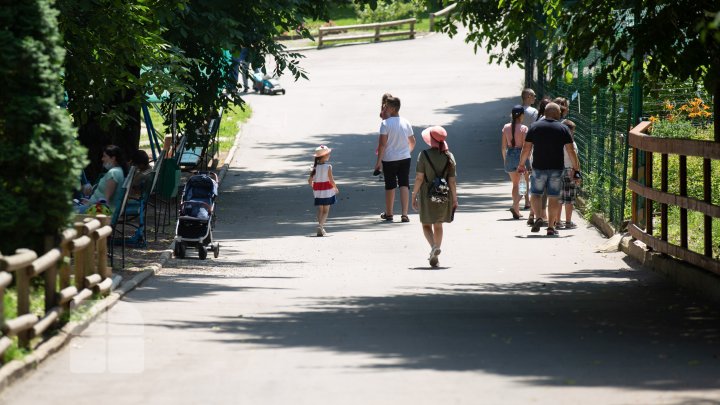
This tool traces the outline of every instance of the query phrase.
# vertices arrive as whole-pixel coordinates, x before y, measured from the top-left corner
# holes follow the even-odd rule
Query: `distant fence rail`
[[[629,144],[632,148],[633,164],[632,176],[628,183],[628,187],[632,192],[632,221],[629,227],[629,232],[635,239],[640,240],[655,251],[673,256],[714,273],[720,275],[720,261],[713,258],[712,233],[712,218],[720,218],[720,206],[712,204],[712,180],[711,169],[712,161],[720,161],[720,143],[696,140],[659,138],[646,135],[651,122],[642,122],[630,131]],[[688,197],[688,176],[687,157],[698,157],[703,159],[703,199]],[[688,248],[688,209],[703,214],[703,254],[695,252]],[[678,245],[668,242],[668,208],[671,206],[679,207],[680,217],[680,240]],[[679,194],[668,193],[668,155],[679,155]],[[660,189],[653,188],[653,154],[660,154],[661,161],[660,178]],[[654,220],[656,215],[654,208],[655,203],[660,204],[660,235],[655,237]],[[645,156],[644,166],[639,163],[639,156],[643,152]],[[644,209],[642,205],[640,199],[644,199]]]
[[[457,3],[455,3],[437,12],[429,14],[429,31],[434,32],[435,20],[438,17],[445,17],[449,19],[451,14],[457,6]]]
[[[330,27],[319,27],[317,47],[319,48],[329,41],[343,41],[364,40],[371,39],[375,42],[379,42],[381,38],[400,36],[407,36],[411,39],[415,39],[415,28],[416,18],[377,23]],[[409,30],[381,32],[382,29],[400,26],[409,24]],[[369,33],[365,32],[357,34],[335,35],[333,34],[342,34],[350,30],[373,31]]]
[[[7,349],[11,347],[14,337],[18,337],[18,346],[23,349],[28,349],[33,338],[41,336],[57,324],[61,317],[95,294],[108,294],[112,286],[112,270],[107,264],[107,241],[112,232],[108,217],[100,215],[95,219],[89,218],[75,224],[73,229],[64,230],[59,246],[38,257],[37,253],[28,249],[18,249],[14,255],[0,257],[0,328],[3,332],[0,336],[0,361]],[[44,316],[40,317],[31,312],[31,290],[32,280],[38,277],[44,278]],[[6,290],[14,280],[17,294],[17,317],[5,320],[4,307],[4,297]]]

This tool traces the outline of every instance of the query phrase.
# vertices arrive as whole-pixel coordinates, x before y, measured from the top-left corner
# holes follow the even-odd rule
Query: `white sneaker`
[[[437,267],[439,262],[438,258],[437,256],[441,253],[441,249],[439,248],[433,247],[431,250],[430,255],[428,259],[431,267]]]
[[[319,226],[316,229],[316,236],[321,237],[326,235],[326,233],[323,227]]]

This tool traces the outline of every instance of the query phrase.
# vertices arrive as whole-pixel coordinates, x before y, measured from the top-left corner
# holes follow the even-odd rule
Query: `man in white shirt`
[[[393,221],[393,208],[396,188],[400,187],[401,213],[401,222],[409,222],[408,214],[409,202],[409,176],[411,161],[411,152],[414,148],[416,143],[411,124],[406,119],[399,117],[400,103],[400,98],[390,96],[386,101],[388,117],[382,121],[380,128],[380,144],[378,149],[375,171],[383,169],[385,184],[385,212],[381,214],[381,218],[388,221]]]

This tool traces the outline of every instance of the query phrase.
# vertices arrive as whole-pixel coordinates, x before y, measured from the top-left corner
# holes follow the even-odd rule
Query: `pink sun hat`
[[[315,149],[314,156],[317,157],[321,157],[331,153],[332,149],[328,147],[325,145],[320,145]]]
[[[424,141],[430,146],[434,148],[438,148],[441,152],[449,149],[447,142],[445,141],[447,137],[447,132],[443,127],[439,126],[431,126],[422,131],[421,135]]]

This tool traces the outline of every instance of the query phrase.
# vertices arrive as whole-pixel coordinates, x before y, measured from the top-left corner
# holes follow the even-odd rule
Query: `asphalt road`
[[[287,94],[274,96],[247,95],[255,115],[242,131],[241,147],[221,188],[216,235],[222,246],[219,259],[171,260],[161,273],[127,296],[115,308],[27,378],[1,394],[0,403],[16,405],[45,403],[106,404],[578,404],[720,404],[720,354],[718,312],[707,304],[681,292],[651,272],[637,268],[620,253],[595,253],[605,239],[579,218],[580,227],[553,239],[531,233],[523,221],[510,221],[509,185],[501,166],[498,134],[521,90],[522,71],[493,65],[461,41],[433,35],[415,40],[307,51],[303,64],[311,80],[296,82],[282,77]],[[418,135],[423,127],[439,123],[449,131],[448,141],[457,158],[460,205],[455,222],[447,226],[439,270],[427,267],[428,249],[415,214],[409,224],[381,222],[383,187],[372,174],[380,98],[387,90],[402,99],[401,114],[413,123],[419,143],[414,156],[424,147]],[[315,237],[313,197],[306,180],[314,148],[321,143],[333,147],[332,161],[341,192],[338,204],[331,209],[326,238]]]

